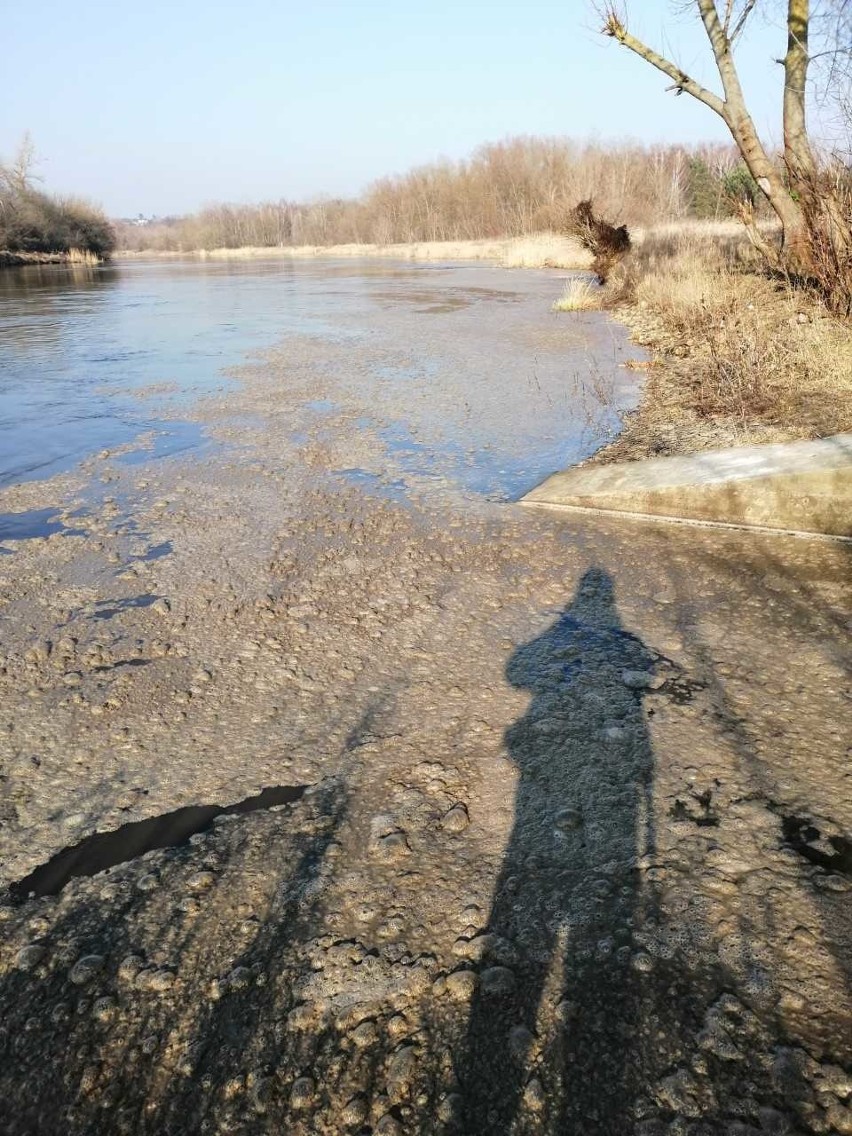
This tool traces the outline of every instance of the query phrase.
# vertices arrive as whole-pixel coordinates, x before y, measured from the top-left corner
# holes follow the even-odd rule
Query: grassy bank
[[[431,262],[484,260],[494,262],[508,268],[536,268],[547,267],[582,270],[589,268],[591,257],[574,239],[554,233],[542,233],[535,236],[493,239],[375,244],[354,243],[331,245],[317,245],[199,249],[188,252],[178,252],[149,249],[119,251],[116,255],[122,258],[173,258],[190,256],[199,259],[220,260],[266,258],[385,258]]]
[[[616,313],[631,329],[633,341],[650,349],[653,361],[640,365],[646,376],[641,405],[628,419],[619,438],[596,457],[601,462],[694,452],[713,447],[822,437],[852,429],[852,324],[831,315],[815,296],[768,276],[742,234],[732,225],[658,229],[640,234],[625,296],[615,298]],[[607,303],[606,289],[599,293],[598,302]]]

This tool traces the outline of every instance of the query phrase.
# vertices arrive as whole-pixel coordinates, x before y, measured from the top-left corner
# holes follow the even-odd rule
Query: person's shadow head
[[[598,687],[616,685],[606,693],[620,705],[624,700],[620,673],[626,669],[651,668],[656,658],[637,638],[623,629],[617,607],[612,577],[603,569],[594,565],[583,574],[571,600],[548,628],[540,635],[517,648],[506,666],[506,677],[512,686],[527,690],[552,702],[576,694],[578,689],[592,680]],[[513,733],[521,722],[506,732],[511,751]],[[635,706],[635,698],[628,703]]]

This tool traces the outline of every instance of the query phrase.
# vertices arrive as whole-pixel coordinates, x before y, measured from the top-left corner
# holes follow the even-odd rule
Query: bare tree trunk
[[[809,14],[809,0],[788,0],[788,44],[784,64],[785,79],[783,102],[783,125],[785,160],[791,176],[796,182],[812,178],[816,171],[816,165],[807,134],[806,115],[806,88],[809,59],[808,48]]]
[[[741,30],[753,6],[747,6],[734,29],[730,29],[731,5],[727,7],[725,23],[720,20],[715,0],[695,0],[709,40],[722,84],[724,99],[703,87],[681,69],[631,34],[613,8],[608,8],[604,31],[673,80],[673,88],[678,93],[686,92],[706,105],[721,117],[728,127],[747,168],[768,199],[782,225],[782,240],[787,250],[798,260],[804,254],[807,242],[805,217],[764,148],[748,110],[732,52],[733,40]],[[791,128],[801,149],[802,138],[810,156],[804,124],[804,99],[803,92],[800,106],[794,106],[793,96],[798,88],[794,85],[791,94]],[[799,40],[795,45],[790,65],[794,83],[807,73],[807,41],[805,36],[803,59]],[[789,0],[790,8],[808,24],[808,0]],[[767,242],[761,241],[762,249],[769,255],[771,250]],[[800,110],[801,126],[797,128],[797,114]]]

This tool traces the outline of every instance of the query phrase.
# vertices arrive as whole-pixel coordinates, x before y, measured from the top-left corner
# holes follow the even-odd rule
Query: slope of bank
[[[523,498],[523,504],[569,510],[643,516],[694,523],[764,529],[779,532],[825,536],[852,540],[852,433],[824,439],[703,451],[698,454],[607,464],[590,464],[556,473]]]
[[[591,460],[598,462],[626,461],[693,453],[713,448],[822,438],[852,431],[852,325],[830,314],[814,296],[762,274],[747,258],[742,238],[692,234],[680,238],[650,234],[638,245],[629,300],[617,305],[617,316],[630,328],[633,341],[653,352],[651,364],[636,363],[646,374],[640,406],[629,416],[619,437]]]

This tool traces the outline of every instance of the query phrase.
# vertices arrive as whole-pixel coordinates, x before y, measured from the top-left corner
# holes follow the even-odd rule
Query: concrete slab
[[[521,504],[642,515],[674,520],[751,527],[789,532],[801,532],[852,538],[852,433],[818,440],[706,451],[692,455],[607,465],[585,466],[556,473],[523,498]]]

